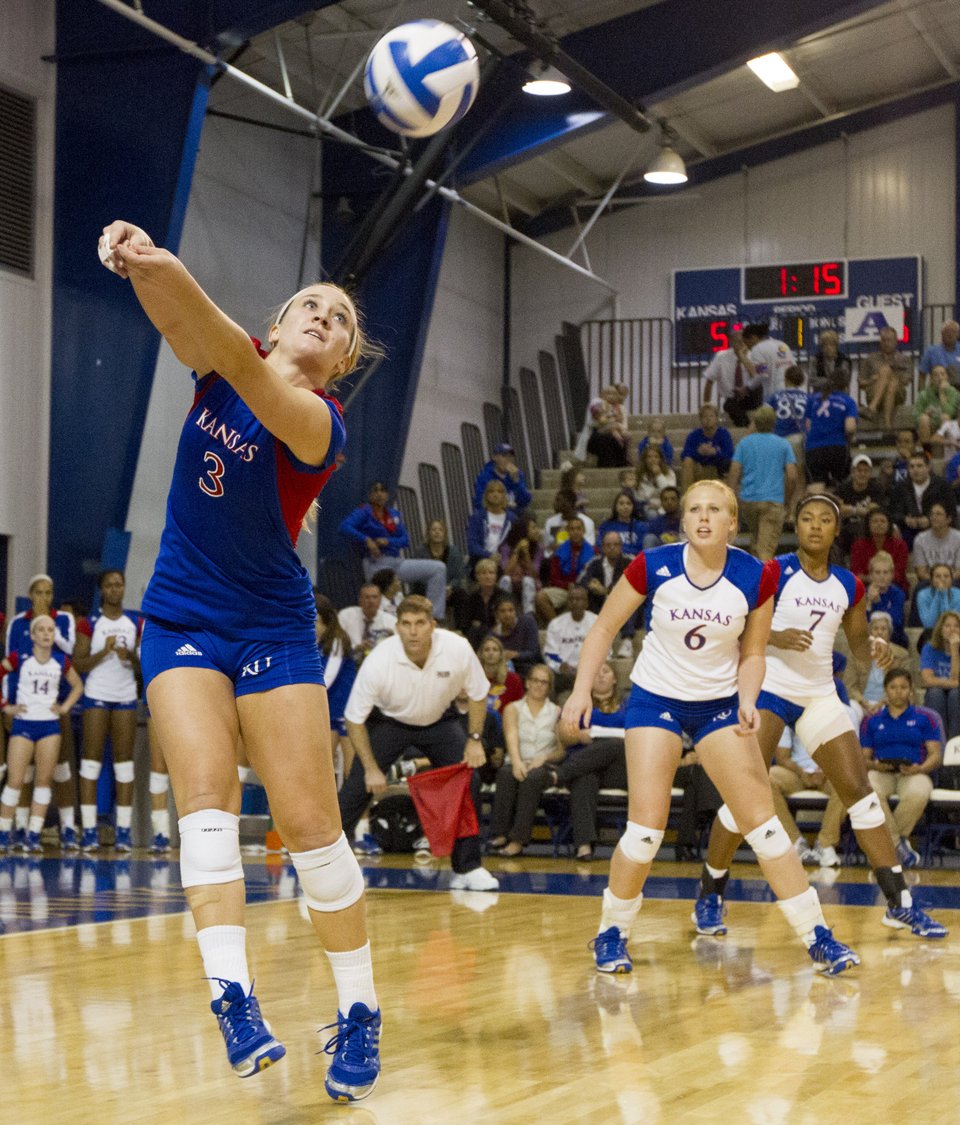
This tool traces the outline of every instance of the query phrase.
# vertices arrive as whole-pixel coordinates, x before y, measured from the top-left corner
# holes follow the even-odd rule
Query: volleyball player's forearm
[[[575,683],[574,690],[586,689],[589,693],[598,669],[610,650],[615,636],[599,620],[590,629],[582,645]]]
[[[738,669],[738,693],[741,706],[748,704],[753,707],[759,694],[765,674],[765,658],[763,654],[747,654],[741,658]]]

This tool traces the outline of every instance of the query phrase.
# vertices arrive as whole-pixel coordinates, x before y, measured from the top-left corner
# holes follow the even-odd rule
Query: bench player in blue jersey
[[[333,1058],[324,1084],[336,1101],[351,1101],[367,1096],[379,1076],[379,1018],[366,931],[363,875],[341,828],[329,740],[328,708],[314,629],[315,610],[309,578],[294,550],[301,523],[335,466],[346,436],[339,406],[325,389],[354,368],[366,346],[353,301],[335,285],[316,283],[297,293],[280,309],[263,351],[210,300],[178,259],[133,225],[119,220],[105,228],[98,247],[103,264],[130,281],[146,314],[195,377],[195,394],[180,437],[156,568],[143,599],[142,667],[148,702],[180,812],[181,878],[196,925],[202,958],[231,1066],[243,1078],[279,1060],[286,1051],[267,1026],[251,989],[243,928],[245,893],[239,843],[240,790],[235,755],[239,735],[268,794],[272,815],[296,868],[311,918],[330,959],[340,1003],[335,1031],[325,1049]]]
[[[628,774],[628,823],[612,858],[598,934],[593,944],[598,971],[629,972],[633,966],[626,947],[632,923],[640,909],[644,884],[664,834],[670,807],[672,781],[681,757],[683,732],[692,737],[700,761],[741,825],[788,922],[804,943],[817,968],[835,974],[860,962],[855,953],[836,940],[826,925],[815,889],[810,887],[799,858],[775,813],[765,767],[755,738],[760,725],[756,702],[764,674],[764,653],[769,632],[779,568],[775,562],[763,563],[729,544],[737,529],[737,500],[731,489],[719,481],[704,481],[689,487],[683,501],[683,529],[688,541],[640,553],[615,586],[583,644],[575,687],[563,709],[562,725],[570,738],[590,719],[590,685],[620,628],[645,601],[647,634],[631,675],[633,686],[626,710],[626,750]]]
[[[883,640],[868,637],[863,584],[848,570],[830,564],[830,551],[839,532],[839,506],[828,495],[810,495],[797,508],[798,551],[778,557],[780,574],[762,689],[756,702],[761,717],[759,740],[768,768],[785,725],[794,726],[805,748],[832,784],[847,810],[858,841],[867,856],[888,906],[882,923],[930,939],[944,938],[948,931],[913,902],[880,803],[869,782],[864,756],[850,719],[836,692],[832,661],[836,634],[842,626],[853,655],[865,663],[874,658],[882,669],[890,668],[893,657]],[[720,936],[726,932],[722,898],[732,860],[742,838],[731,810],[722,806],[714,822],[693,918],[699,933]]]

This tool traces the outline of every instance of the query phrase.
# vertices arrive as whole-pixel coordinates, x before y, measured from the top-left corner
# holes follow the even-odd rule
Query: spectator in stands
[[[881,470],[886,465],[890,466],[891,476],[890,480],[882,482],[889,487],[893,485],[909,479],[908,465],[910,456],[919,449],[917,432],[911,428],[904,428],[896,431],[895,456],[890,462],[881,463]]]
[[[492,629],[495,623],[495,608],[501,594],[497,587],[498,570],[497,563],[491,559],[482,559],[477,563],[474,573],[476,588],[468,596],[464,606],[464,616],[459,629],[466,635],[472,647],[476,649],[481,641]]]
[[[746,436],[737,444],[730,468],[728,482],[738,496],[741,524],[751,537],[750,551],[765,562],[776,554],[787,511],[791,510],[797,483],[796,459],[790,442],[773,434],[776,418],[773,407],[763,404],[751,413],[754,432]]]
[[[597,619],[597,615],[588,611],[588,592],[581,586],[574,584],[568,588],[568,611],[557,616],[548,624],[544,645],[544,658],[554,674],[556,691],[563,692],[571,687],[575,678],[583,642],[591,626]]]
[[[806,433],[806,407],[809,396],[807,391],[803,388],[804,376],[802,369],[797,365],[793,365],[784,372],[785,388],[769,396],[767,403],[774,409],[776,417],[774,432],[777,436],[785,438],[793,449],[797,465],[798,477],[802,478],[804,474],[804,449]]]
[[[410,546],[410,539],[399,510],[388,505],[389,492],[384,482],[377,480],[371,483],[368,492],[368,502],[356,508],[340,525],[339,530],[360,550],[365,577],[369,580],[376,571],[385,567],[392,568],[402,583],[425,583],[428,596],[441,621],[445,614],[446,567],[435,559],[403,559],[399,553]]]
[[[512,524],[505,541],[501,546],[501,562],[503,574],[499,582],[500,588],[518,598],[524,613],[533,613],[537,607],[537,599],[541,586],[540,572],[544,559],[541,530],[534,517],[520,514]]]
[[[515,517],[508,507],[506,488],[499,480],[491,480],[486,486],[482,500],[482,506],[471,514],[467,526],[468,566],[472,572],[480,559],[494,559],[499,566],[501,548],[506,540]]]
[[[590,403],[588,418],[590,432],[586,447],[587,454],[595,457],[597,468],[619,468],[628,464],[627,445],[628,437],[626,416],[618,390],[614,385],[603,389],[599,397]]]
[[[621,537],[618,532],[611,530],[603,534],[601,542],[601,553],[595,556],[583,571],[577,583],[588,592],[588,611],[598,615],[610,591],[616,583],[630,561],[623,553]],[[633,658],[632,640],[637,628],[636,617],[630,619],[620,632],[620,644],[617,651],[618,658]]]
[[[622,548],[630,556],[636,555],[642,548],[643,538],[646,532],[646,525],[636,511],[629,493],[622,490],[616,497],[612,506],[610,518],[601,523],[598,534],[598,542],[602,543],[605,536],[612,532],[619,536]]]
[[[960,613],[948,611],[941,615],[935,624],[929,641],[922,646],[920,657],[920,678],[925,690],[924,705],[936,711],[943,723],[948,741],[960,733]]]
[[[742,331],[743,339],[749,350],[749,358],[753,362],[757,375],[762,381],[764,398],[784,388],[785,371],[796,364],[796,360],[792,352],[784,342],[769,335],[769,324],[762,322],[757,322],[744,327]]]
[[[930,527],[929,510],[934,503],[942,504],[952,523],[956,516],[956,503],[953,491],[944,479],[931,473],[927,456],[921,449],[911,455],[908,465],[909,479],[893,487],[890,498],[890,516],[899,528],[908,546],[912,547],[915,536],[920,532]]]
[[[522,472],[517,465],[515,451],[510,443],[502,442],[493,448],[492,459],[485,464],[476,477],[474,491],[474,509],[479,510],[482,506],[487,485],[495,480],[502,484],[507,496],[507,507],[517,513],[529,506],[532,496]]]
[[[344,832],[350,837],[371,796],[380,797],[387,785],[385,771],[410,749],[417,749],[437,767],[464,762],[475,770],[487,764],[482,739],[489,685],[476,655],[462,637],[435,626],[433,608],[425,597],[407,597],[398,609],[397,634],[378,646],[360,668],[345,710],[346,727],[357,756],[338,796]],[[498,881],[482,868],[479,835],[457,837],[453,847],[451,890],[497,891]],[[464,688],[469,695],[467,736],[449,709]],[[474,794],[479,794],[479,782],[476,778]]]
[[[651,445],[660,449],[667,465],[672,467],[674,460],[674,450],[670,439],[666,433],[666,428],[664,420],[658,417],[650,417],[646,424],[646,434],[640,439],[637,449],[637,461],[641,461],[646,450]]]
[[[919,440],[925,445],[943,445],[943,438],[939,433],[940,428],[948,421],[955,421],[960,407],[960,391],[949,384],[947,368],[942,365],[935,365],[930,371],[928,385],[918,394],[914,403],[913,414]]]
[[[928,515],[930,526],[916,536],[913,546],[914,565],[918,582],[930,582],[932,569],[936,564],[945,564],[951,572],[951,581],[960,579],[960,531],[951,526],[949,514],[942,504],[936,503],[930,505]]]
[[[852,542],[867,535],[867,516],[871,510],[885,502],[886,496],[880,482],[872,477],[873,461],[867,453],[858,453],[852,458],[850,474],[835,490],[840,503],[840,511],[842,523],[841,544],[849,551]]]
[[[886,551],[882,550],[875,553],[869,564],[865,596],[865,607],[869,621],[875,611],[883,611],[890,615],[893,625],[892,639],[897,644],[907,647],[908,643],[904,629],[905,621],[904,617],[905,597],[904,590],[894,583],[894,566],[892,556]]]
[[[637,514],[641,519],[648,519],[660,513],[659,496],[663,489],[669,486],[676,486],[677,480],[674,470],[667,464],[662,451],[655,446],[648,446],[641,457],[637,467],[638,479],[637,492],[641,500],[642,507]],[[628,548],[629,554],[635,552]]]
[[[560,489],[554,496],[554,514],[546,520],[543,529],[543,546],[545,558],[549,559],[559,545],[568,539],[568,521],[576,516],[581,520],[588,540],[592,544],[596,539],[596,529],[593,520],[585,514],[578,512],[576,505],[577,499],[575,492],[568,489]]]
[[[639,509],[641,502],[639,492],[639,476],[638,471],[635,465],[630,465],[620,470],[618,477],[618,487],[620,491],[624,491],[629,493],[634,501],[635,506]]]
[[[841,865],[835,849],[839,843],[841,826],[847,812],[833,786],[800,741],[792,727],[785,726],[770,771],[770,779],[775,811],[803,862],[819,862],[821,866],[832,867]],[[810,790],[824,793],[828,798],[814,849],[809,848],[789,808],[787,798],[803,790]]]
[[[478,651],[478,657],[490,684],[490,690],[487,703],[488,711],[494,714],[499,726],[503,710],[509,703],[521,699],[524,693],[524,684],[523,677],[509,668],[503,644],[497,636],[491,633],[481,641]]]
[[[446,600],[448,611],[453,614],[453,620],[457,620],[466,597],[465,580],[466,573],[463,554],[458,546],[450,541],[448,528],[444,520],[434,518],[427,526],[426,540],[416,549],[413,557],[417,559],[428,559],[442,562],[446,570]]]
[[[381,609],[395,619],[399,603],[403,597],[403,590],[399,579],[395,571],[389,567],[384,567],[375,571],[370,578],[370,583],[378,587],[381,594]]]
[[[860,742],[872,758],[868,775],[870,783],[880,799],[886,821],[897,850],[897,855],[904,867],[914,867],[921,859],[910,843],[910,835],[925,810],[933,787],[931,775],[941,762],[942,734],[936,719],[924,709],[912,706],[912,682],[909,672],[901,668],[893,668],[885,676],[886,705],[865,723]],[[888,797],[898,795],[897,809],[891,813]]]
[[[870,509],[867,516],[867,536],[854,540],[851,546],[850,557],[850,570],[865,583],[868,581],[870,562],[879,551],[885,551],[893,560],[894,572],[894,581],[906,595],[910,591],[906,573],[910,554],[905,541],[891,527],[890,520],[885,510],[877,507]]]
[[[717,389],[717,401],[736,427],[748,426],[748,414],[763,402],[764,383],[748,353],[748,348],[740,331],[734,331],[730,337],[730,347],[715,353],[704,372],[703,403],[712,402],[714,384]]]
[[[845,391],[842,374],[838,372],[822,391],[811,393],[807,403],[805,458],[807,480],[821,487],[832,488],[838,486],[848,474],[850,461],[849,444],[857,429],[857,405]]]
[[[948,461],[952,461],[960,450],[960,421],[956,419],[946,419],[931,438],[931,445],[934,456],[940,456]],[[946,478],[952,482],[955,477],[955,472],[953,479],[948,472]]]
[[[839,379],[834,376],[843,376],[845,380],[845,389],[849,390],[852,378],[852,367],[849,357],[840,351],[838,333],[830,328],[820,332],[818,350],[810,363],[810,384],[812,389],[819,391],[829,385],[839,384]]]
[[[511,594],[503,594],[497,604],[495,610],[495,624],[491,633],[502,643],[506,658],[520,675],[525,676],[532,664],[541,660],[539,635],[536,621],[533,615],[518,613],[517,604]]]
[[[921,378],[927,377],[935,366],[947,367],[949,380],[953,386],[960,386],[960,324],[952,319],[945,322],[941,327],[941,344],[928,345],[923,354],[918,368]]]
[[[868,718],[881,709],[884,703],[884,692],[883,683],[885,674],[874,659],[868,664],[853,658],[848,662],[844,677],[844,683],[852,703],[858,703]],[[893,624],[890,614],[883,611],[875,611],[869,620],[869,635],[881,639],[889,646],[893,656],[893,667],[906,667],[909,657],[906,649],[892,642]]]
[[[913,379],[913,364],[909,355],[898,352],[898,339],[896,330],[890,326],[886,326],[879,331],[879,350],[865,357],[859,365],[859,385],[868,402],[863,409],[864,417],[874,421],[882,414],[882,421],[886,430],[892,430],[895,408],[905,401],[907,388]]]
[[[537,808],[542,790],[533,778],[528,784],[528,774],[549,763],[561,761],[565,754],[556,732],[561,709],[549,698],[553,687],[553,675],[545,664],[535,664],[528,672],[524,697],[504,709],[503,728],[507,759],[498,772],[490,825],[491,836],[490,847],[507,857],[519,856],[530,841]]]
[[[352,767],[353,751],[346,733],[344,711],[357,671],[357,665],[352,656],[352,641],[342,626],[333,603],[324,595],[315,592],[316,617],[316,638],[324,663],[323,675],[327,693],[331,733],[331,747],[335,762],[339,750],[342,760],[341,778],[346,776]]]
[[[734,451],[732,438],[728,430],[720,426],[717,408],[712,404],[706,403],[701,406],[699,414],[700,425],[687,435],[681,456],[681,492],[685,492],[693,482],[706,479],[725,479]]]
[[[562,608],[567,604],[567,592],[593,557],[594,551],[592,544],[585,537],[584,518],[575,516],[567,522],[568,538],[557,547],[549,561],[549,587],[545,590],[555,610]]]
[[[576,497],[576,510],[580,513],[584,512],[589,505],[589,499],[586,493],[586,476],[582,468],[578,465],[570,465],[565,462],[566,466],[561,473],[560,480],[560,488],[572,491]]]
[[[930,583],[917,590],[915,595],[917,607],[917,614],[925,630],[932,630],[942,614],[949,611],[960,615],[960,590],[953,585],[953,572],[949,565],[937,562],[930,571]]]
[[[681,525],[680,496],[677,488],[667,487],[661,493],[660,501],[663,514],[648,521],[642,549],[648,550],[664,543],[676,542],[680,539]]]
[[[395,631],[396,616],[383,610],[381,592],[377,585],[369,582],[361,586],[358,596],[358,605],[342,608],[338,614],[339,623],[349,639],[350,654],[358,666],[375,646]]]

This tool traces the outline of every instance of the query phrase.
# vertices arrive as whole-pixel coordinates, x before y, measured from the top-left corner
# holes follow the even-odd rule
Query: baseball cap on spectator
[[[496,445],[492,451],[494,455],[513,454],[515,453],[514,449],[511,444],[504,442]]]
[[[865,463],[872,467],[873,467],[873,462],[869,455],[865,453],[860,453],[855,456],[852,461],[852,467],[856,467],[858,464]]]

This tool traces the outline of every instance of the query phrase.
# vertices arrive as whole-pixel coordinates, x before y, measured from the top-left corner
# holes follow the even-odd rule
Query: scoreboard
[[[919,326],[919,312],[922,302],[922,262],[918,256],[891,258],[834,258],[800,262],[793,261],[673,271],[674,360],[678,365],[697,363],[730,346],[730,333],[750,322],[768,322],[772,335],[785,341],[794,351],[813,352],[817,349],[820,331],[831,329],[838,331],[845,352],[875,348],[881,328],[892,325],[903,343],[909,345]]]

